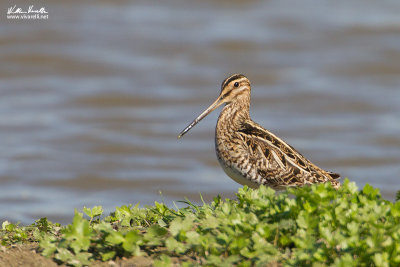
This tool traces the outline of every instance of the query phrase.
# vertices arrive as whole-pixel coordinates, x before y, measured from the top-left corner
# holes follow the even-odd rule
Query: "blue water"
[[[155,201],[164,201],[169,205],[186,197],[194,201],[200,201],[199,192],[208,200],[217,194],[231,198],[240,186],[227,177],[217,163],[214,150],[214,129],[219,110],[210,115],[194,128],[181,140],[176,139],[178,133],[217,97],[222,80],[231,73],[245,73],[253,84],[251,113],[254,120],[281,137],[322,168],[341,173],[361,187],[367,183],[379,188],[386,199],[392,200],[399,189],[400,165],[400,3],[396,1],[347,1],[323,2],[315,0],[302,1],[198,2],[175,0],[167,2],[144,1],[126,2],[45,2],[36,6],[45,6],[49,13],[49,19],[44,21],[12,21],[1,15],[0,40],[0,219],[27,223],[44,216],[63,223],[69,223],[75,208],[81,209],[85,206],[103,205],[108,213],[116,206],[131,203],[151,204]],[[12,5],[26,7],[25,3],[0,3],[2,12]]]

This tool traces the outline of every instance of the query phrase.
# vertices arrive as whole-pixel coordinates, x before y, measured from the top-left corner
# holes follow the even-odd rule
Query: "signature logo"
[[[30,5],[27,9],[24,9],[15,5],[7,9],[7,18],[10,19],[48,19],[48,12],[47,12],[45,7],[37,8],[34,7],[34,5]]]

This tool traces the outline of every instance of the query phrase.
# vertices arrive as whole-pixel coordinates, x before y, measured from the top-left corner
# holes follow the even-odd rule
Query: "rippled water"
[[[155,200],[168,203],[185,198],[199,202],[199,191],[207,201],[218,193],[225,197],[232,197],[239,186],[225,175],[216,160],[214,149],[214,130],[218,111],[206,118],[181,140],[176,139],[177,134],[218,96],[221,81],[230,73],[245,73],[252,82],[252,118],[284,139],[321,167],[340,173],[362,187],[366,182],[380,188],[386,199],[392,199],[400,187],[400,2],[396,1],[262,1],[239,2],[219,1],[192,2],[176,0],[157,2],[153,1],[43,2],[50,15],[47,21],[10,21],[1,13],[0,40],[0,218],[28,223],[42,216],[65,223],[70,221],[74,209],[102,204],[108,212],[116,206],[131,203],[151,204]],[[25,7],[30,3],[22,2],[0,4],[3,13],[14,4]]]

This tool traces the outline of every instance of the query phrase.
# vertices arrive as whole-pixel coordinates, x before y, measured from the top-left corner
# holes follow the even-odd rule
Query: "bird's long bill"
[[[193,127],[200,121],[210,113],[218,107],[223,103],[221,94],[215,101],[215,102],[211,104],[208,108],[195,119],[178,135],[178,139],[182,137],[184,135]]]

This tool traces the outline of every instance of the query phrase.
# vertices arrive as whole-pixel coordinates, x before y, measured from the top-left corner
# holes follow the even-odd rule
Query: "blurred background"
[[[207,202],[214,196],[232,197],[240,186],[227,177],[218,164],[214,149],[214,129],[220,108],[191,130],[181,141],[176,135],[218,96],[221,82],[229,74],[242,73],[248,76],[253,85],[251,114],[253,119],[285,140],[319,166],[340,173],[361,187],[368,183],[379,188],[386,199],[394,200],[396,191],[400,189],[400,4],[398,0],[302,1],[271,0],[267,1],[123,1],[5,1],[0,3],[0,220],[19,221],[26,225],[45,215],[52,221],[70,223],[75,208],[80,210],[85,206],[103,205],[107,213],[120,205],[139,202],[144,205],[163,200],[169,205],[178,200],[200,201],[199,192]],[[7,9],[14,5],[26,9],[32,4],[36,8],[45,7],[50,17],[46,20],[11,20],[6,18]]]

